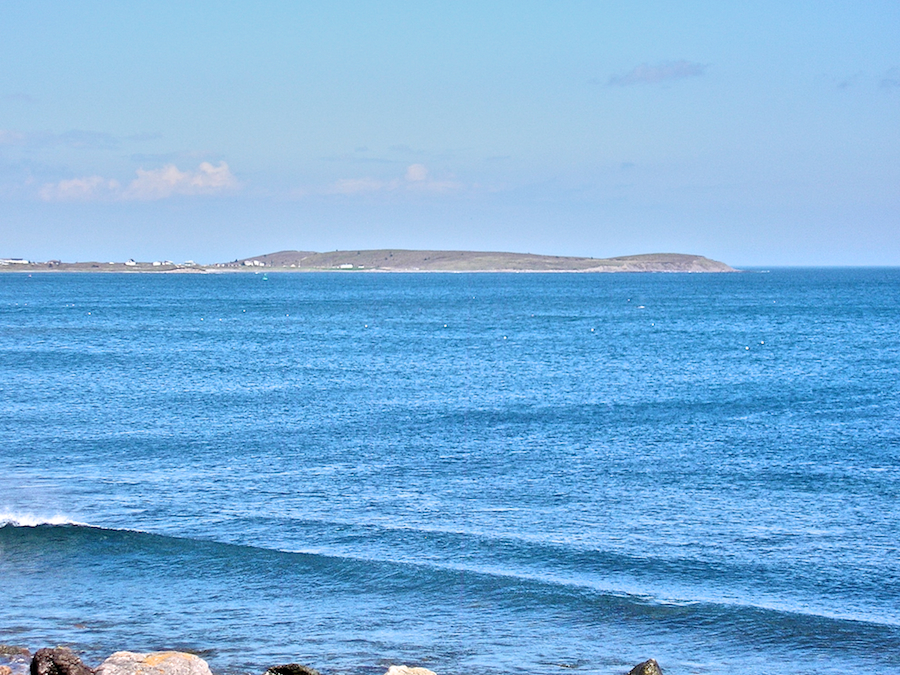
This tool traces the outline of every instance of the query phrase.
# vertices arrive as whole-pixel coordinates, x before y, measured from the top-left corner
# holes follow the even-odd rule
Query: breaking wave
[[[19,527],[37,527],[43,525],[68,525],[87,526],[87,524],[82,522],[76,521],[66,516],[59,514],[48,516],[37,515],[30,513],[16,513],[8,511],[2,511],[0,514],[0,527],[8,525]]]

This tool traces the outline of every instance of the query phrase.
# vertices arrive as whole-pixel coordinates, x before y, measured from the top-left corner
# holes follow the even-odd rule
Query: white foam
[[[65,516],[59,514],[47,517],[30,514],[25,514],[9,512],[0,512],[0,526],[9,525],[20,527],[34,527],[42,525],[84,525],[86,524],[71,519]]]

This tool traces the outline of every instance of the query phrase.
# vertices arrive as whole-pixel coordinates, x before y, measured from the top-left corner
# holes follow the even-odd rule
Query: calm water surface
[[[198,650],[220,674],[258,673],[276,663],[300,660],[328,674],[381,673],[389,662],[423,665],[443,675],[534,673],[620,673],[651,656],[671,675],[695,673],[843,673],[896,667],[900,640],[900,269],[792,270],[725,275],[453,274],[312,274],[226,275],[0,274],[0,544],[0,642],[30,646],[72,644],[93,666],[113,650]]]

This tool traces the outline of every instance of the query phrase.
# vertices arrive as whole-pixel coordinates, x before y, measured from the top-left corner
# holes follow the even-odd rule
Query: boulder
[[[0,665],[0,675],[12,675],[12,671],[11,667],[4,665]]]
[[[212,675],[207,663],[196,655],[180,652],[170,651],[147,653],[123,652],[115,653],[105,660],[96,670],[96,675]]]
[[[71,649],[64,647],[38,649],[31,662],[30,671],[31,675],[93,675],[94,670],[83,664],[80,659]]]
[[[320,675],[318,671],[310,667],[300,664],[292,663],[269,667],[265,672],[264,675]]]
[[[385,675],[436,675],[433,671],[420,667],[411,667],[404,665],[391,665]]]
[[[653,659],[650,659],[637,665],[627,674],[629,675],[662,675],[662,671],[657,662]]]

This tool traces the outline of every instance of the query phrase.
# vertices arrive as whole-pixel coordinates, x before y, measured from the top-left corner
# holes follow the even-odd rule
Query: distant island
[[[69,263],[56,260],[37,262],[20,259],[0,259],[0,271],[118,272],[201,273],[219,272],[268,271],[312,272],[317,271],[408,272],[575,272],[596,273],[619,272],[677,272],[704,273],[737,271],[726,264],[697,255],[666,253],[647,254],[606,258],[590,258],[497,252],[404,250],[400,249],[380,249],[325,252],[299,251],[283,251],[222,263],[200,265],[193,262],[175,263],[171,261],[79,262]]]

